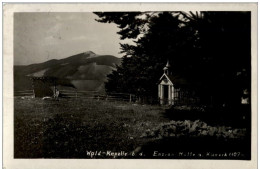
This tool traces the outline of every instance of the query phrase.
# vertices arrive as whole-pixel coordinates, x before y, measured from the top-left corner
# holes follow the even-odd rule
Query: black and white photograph
[[[12,125],[13,141],[13,159],[86,159],[90,160],[101,159],[136,159],[199,160],[252,161],[252,132],[256,130],[252,124],[252,111],[256,109],[252,104],[253,92],[252,81],[256,74],[252,69],[252,34],[253,26],[252,11],[248,10],[194,10],[155,10],[150,10],[98,10],[71,12],[42,11],[13,12],[13,73],[12,77],[13,103]]]

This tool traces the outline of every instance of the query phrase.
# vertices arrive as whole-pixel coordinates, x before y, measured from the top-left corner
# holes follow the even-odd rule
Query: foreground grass
[[[124,151],[129,152],[148,141],[149,139],[140,138],[144,131],[169,120],[163,116],[164,108],[157,106],[142,105],[126,103],[118,103],[93,100],[61,99],[58,101],[51,100],[31,99],[29,100],[17,98],[14,101],[14,142],[14,150],[15,158],[82,158],[86,157],[86,151]]]
[[[174,120],[170,118],[165,111],[165,107],[157,106],[135,104],[123,102],[114,102],[80,99],[60,99],[59,101],[51,100],[14,98],[14,152],[15,158],[118,158],[200,158],[205,159],[209,158],[238,159],[250,159],[250,133],[248,128],[240,128],[224,126],[211,126],[204,122],[199,120]],[[105,152],[109,151],[114,152],[119,152],[123,151],[129,154],[134,152],[140,156],[109,156],[105,155],[97,156],[90,156],[87,152],[93,152],[100,151]],[[202,153],[202,156],[189,156],[190,152],[195,153]],[[216,156],[227,152],[228,156]],[[183,156],[180,152],[188,152],[188,155]],[[165,153],[171,152],[170,156],[164,156]],[[176,112],[172,112],[172,116],[176,117]],[[210,151],[213,154],[207,155]],[[215,123],[219,123],[217,119]]]

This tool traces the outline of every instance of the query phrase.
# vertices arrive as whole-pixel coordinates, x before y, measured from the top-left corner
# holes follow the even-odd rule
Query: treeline
[[[121,44],[121,51],[124,55],[121,65],[108,76],[108,81],[105,85],[107,92],[115,92],[132,93],[142,98],[157,98],[158,93],[157,84],[163,72],[163,69],[168,59],[171,66],[171,71],[176,75],[186,78],[190,83],[190,88],[197,91],[200,95],[202,103],[209,104],[209,102],[219,105],[233,105],[241,102],[241,98],[246,90],[250,95],[251,73],[251,12],[204,12],[116,12],[94,13],[100,17],[97,21],[105,23],[114,23],[121,29],[118,33],[121,39],[132,39],[134,43],[128,44]]]

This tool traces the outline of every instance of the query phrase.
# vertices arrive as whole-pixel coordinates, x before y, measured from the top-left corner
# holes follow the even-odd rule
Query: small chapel
[[[164,73],[163,74],[159,80],[158,85],[158,93],[159,103],[162,105],[174,105],[189,104],[193,103],[198,102],[197,98],[194,97],[194,93],[189,87],[190,85],[185,78],[183,78],[177,75],[173,75],[171,71],[171,67],[169,63],[169,61],[168,60],[166,65],[163,69]]]

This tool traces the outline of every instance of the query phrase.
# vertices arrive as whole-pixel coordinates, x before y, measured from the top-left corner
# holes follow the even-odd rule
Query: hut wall
[[[44,82],[45,81],[39,80],[34,80],[33,83],[33,88],[35,96],[36,97],[40,97],[51,96],[49,97],[53,96],[54,92],[53,94],[53,90],[49,84]]]

